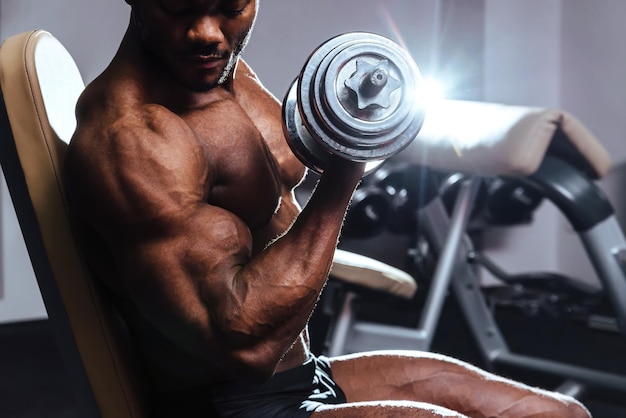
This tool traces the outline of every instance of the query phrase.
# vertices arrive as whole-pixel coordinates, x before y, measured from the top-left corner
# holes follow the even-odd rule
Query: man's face
[[[238,58],[247,41],[256,17],[257,7],[257,0],[134,0],[129,2],[133,7],[133,26],[139,33],[142,44],[151,55],[155,57],[174,78],[191,90],[201,92],[209,90],[225,81],[231,73]]]

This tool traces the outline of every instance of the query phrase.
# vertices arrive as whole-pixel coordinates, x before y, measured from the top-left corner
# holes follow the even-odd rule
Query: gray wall
[[[254,35],[244,56],[252,65],[268,88],[282,99],[290,83],[301,69],[307,57],[316,47],[329,38],[341,33],[353,31],[373,31],[404,44],[424,71],[428,71],[428,64],[433,53],[437,16],[437,0],[408,1],[404,0],[373,1],[355,0],[348,1],[324,0],[291,0],[281,2],[266,0],[261,2],[258,22],[254,31]]]
[[[115,52],[127,25],[129,6],[122,0],[0,0],[0,34],[2,39],[14,34],[35,29],[43,29],[50,32],[59,39],[72,55],[80,69],[85,80],[91,80],[107,65],[110,58]]]

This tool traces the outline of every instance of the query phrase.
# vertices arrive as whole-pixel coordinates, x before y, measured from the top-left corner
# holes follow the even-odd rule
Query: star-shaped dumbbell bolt
[[[348,79],[344,83],[346,87],[350,89],[356,94],[357,100],[357,106],[361,110],[371,106],[381,107],[385,109],[391,107],[391,94],[396,90],[401,87],[401,82],[390,74],[388,60],[382,60],[375,64],[370,63],[363,59],[356,60],[356,72]]]

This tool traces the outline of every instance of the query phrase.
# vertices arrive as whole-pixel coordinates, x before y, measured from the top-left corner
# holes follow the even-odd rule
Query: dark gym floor
[[[49,322],[39,321],[0,325],[0,418],[84,418],[79,416],[64,367]],[[613,371],[622,369],[626,375],[626,341],[617,335],[579,332],[566,329],[559,323],[552,323],[541,318],[537,321],[530,321],[512,312],[500,320],[507,329],[519,329],[520,332],[510,333],[511,345],[520,349],[534,351],[554,357],[593,362],[592,366]],[[444,352],[479,364],[470,344],[463,343],[471,340],[467,330],[461,325],[460,314],[451,303],[444,310],[433,346],[434,351]],[[600,396],[585,401],[595,418],[626,418],[626,400],[617,396],[604,398]],[[533,379],[532,384],[549,386],[553,383]],[[558,344],[554,344],[555,325],[558,329]],[[601,355],[595,354],[598,350],[605,354]],[[318,320],[317,326],[324,322]],[[395,306],[401,309],[401,304]]]
[[[0,326],[0,416],[6,418],[80,418],[75,407],[75,401],[64,369],[55,338],[47,321],[24,322]]]

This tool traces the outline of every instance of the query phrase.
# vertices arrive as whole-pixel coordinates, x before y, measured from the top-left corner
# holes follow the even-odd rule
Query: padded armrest
[[[577,118],[562,110],[466,101],[443,100],[429,108],[423,127],[415,141],[396,158],[414,163],[448,171],[457,171],[491,175],[527,176],[535,172],[547,153],[563,158],[594,178],[601,178],[607,173],[611,165],[610,155],[595,136]]]
[[[375,290],[384,291],[393,295],[408,299],[414,296],[417,289],[416,281],[407,273],[399,269],[368,257],[343,250],[337,248],[334,258],[330,274],[333,278],[341,280],[348,283],[361,285]]]

